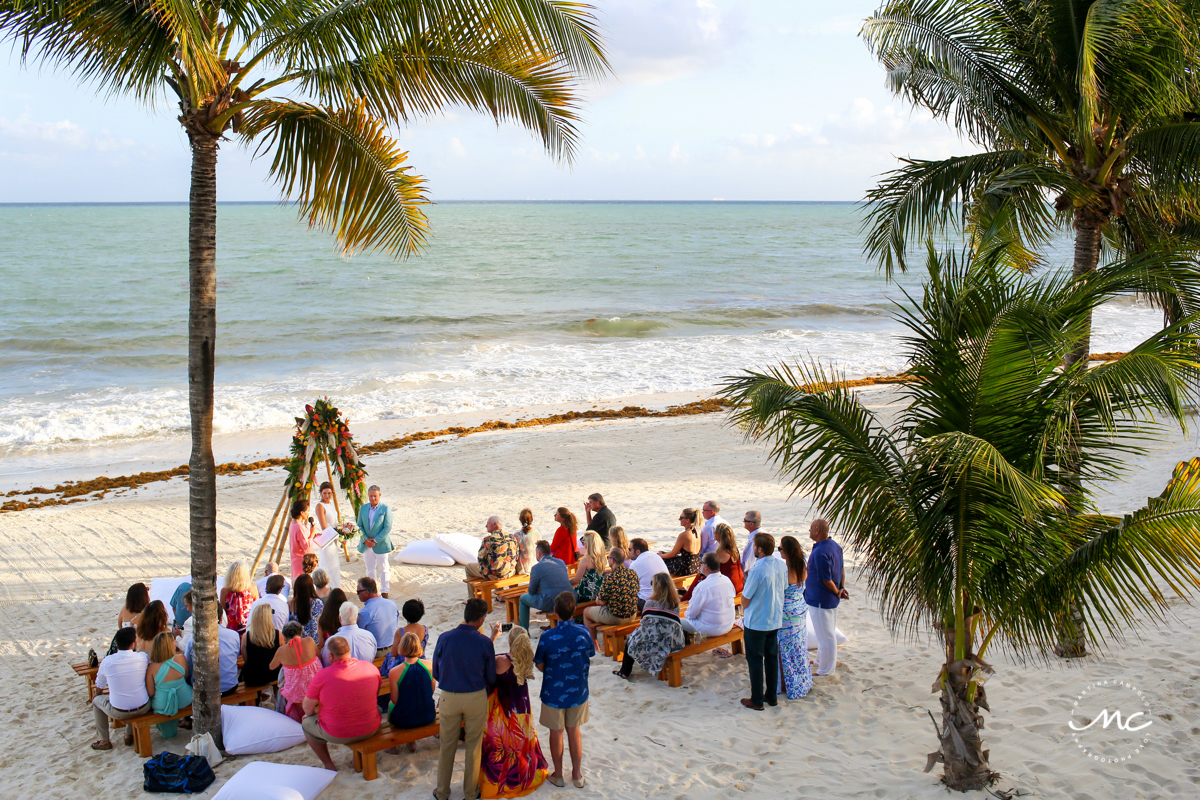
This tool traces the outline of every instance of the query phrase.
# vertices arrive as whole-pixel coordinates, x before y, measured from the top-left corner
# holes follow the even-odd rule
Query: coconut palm
[[[424,186],[388,129],[456,105],[530,128],[554,158],[568,161],[576,149],[578,80],[607,69],[591,7],[567,0],[0,0],[0,38],[18,46],[22,58],[64,68],[107,94],[129,95],[150,105],[174,96],[192,149],[189,233],[190,308],[188,368],[192,447],[189,464],[191,567],[196,615],[196,728],[220,736],[216,601],[216,504],[214,462],[211,447],[215,346],[216,163],[220,144],[230,136],[270,159],[270,175],[311,225],[331,231],[345,251],[372,248],[402,257],[420,250],[426,231]]]
[[[1139,618],[1161,619],[1170,593],[1182,595],[1200,586],[1200,458],[1179,466],[1162,495],[1125,517],[1098,513],[1090,499],[1096,483],[1120,476],[1125,459],[1168,426],[1181,425],[1200,376],[1189,319],[1154,335],[1115,361],[1088,370],[1085,364],[1061,365],[1081,333],[1088,310],[1122,292],[1162,291],[1198,282],[1191,268],[1146,257],[1075,279],[1066,273],[1015,281],[995,249],[986,257],[928,255],[929,280],[921,298],[896,313],[907,330],[905,342],[912,381],[897,387],[902,409],[889,424],[819,365],[783,366],[729,378],[722,394],[735,404],[731,414],[751,438],[765,442],[781,475],[843,531],[894,632],[915,636],[932,626],[947,645],[933,689],[941,694],[940,744],[926,769],[942,761],[945,783],[958,790],[979,788],[994,779],[980,735],[982,709],[990,709],[983,683],[993,668],[983,659],[998,644],[1023,657],[1044,655],[1064,624],[1094,644],[1112,641]],[[1085,480],[1067,497],[1056,476],[1067,459]],[[1072,597],[1081,613],[1076,624],[1070,617]]]
[[[861,36],[886,69],[891,91],[951,124],[984,151],[936,161],[907,159],[869,192],[866,252],[888,272],[905,268],[908,247],[951,229],[981,243],[1003,238],[1025,246],[1007,249],[1011,264],[1025,269],[1039,260],[1038,248],[1063,229],[1074,229],[1074,275],[1083,276],[1097,269],[1105,241],[1117,252],[1138,252],[1164,239],[1200,246],[1200,102],[1200,9],[1196,0],[891,0],[864,23]],[[1175,320],[1199,304],[1175,291],[1158,299]],[[1090,326],[1083,326],[1067,361],[1086,359],[1090,344]]]

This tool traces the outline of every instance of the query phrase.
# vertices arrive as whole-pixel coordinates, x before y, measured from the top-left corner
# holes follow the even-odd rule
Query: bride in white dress
[[[340,559],[340,542],[336,537],[324,547],[318,549],[319,568],[324,569],[329,578],[329,589],[341,588]],[[319,530],[323,530],[336,525],[338,521],[333,498],[334,489],[331,483],[323,482],[320,487],[321,500],[316,506],[315,510]]]

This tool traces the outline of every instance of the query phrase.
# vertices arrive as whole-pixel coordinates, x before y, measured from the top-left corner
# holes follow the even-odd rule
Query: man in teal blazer
[[[357,548],[359,552],[363,553],[367,576],[374,577],[383,597],[388,597],[390,586],[390,567],[387,555],[394,549],[390,540],[392,517],[389,507],[380,503],[381,489],[373,484],[368,490],[368,504],[361,507],[357,519],[357,525],[363,533]]]

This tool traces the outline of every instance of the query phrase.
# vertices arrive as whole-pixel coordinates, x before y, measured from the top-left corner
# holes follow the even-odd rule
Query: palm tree
[[[733,402],[732,419],[769,446],[772,460],[797,493],[807,493],[859,554],[866,579],[893,631],[916,637],[926,624],[944,636],[945,648],[936,683],[942,706],[939,750],[930,754],[926,771],[942,761],[946,785],[961,790],[980,788],[994,779],[980,735],[982,709],[990,710],[983,682],[993,669],[983,658],[997,643],[1022,656],[1042,655],[1069,619],[1072,601],[1080,608],[1079,633],[1095,644],[1119,638],[1125,626],[1164,615],[1168,593],[1181,595],[1200,586],[1200,458],[1179,466],[1162,495],[1125,517],[1099,514],[1090,499],[1094,483],[1120,476],[1124,459],[1168,424],[1181,424],[1200,377],[1190,319],[1154,335],[1117,360],[1088,370],[1085,364],[1061,365],[1083,330],[1088,310],[1122,292],[1171,291],[1171,286],[1197,284],[1191,268],[1145,257],[1074,279],[1068,273],[1013,281],[997,248],[984,257],[941,256],[930,249],[924,296],[896,313],[905,328],[912,381],[898,386],[902,409],[889,425],[818,365],[779,367],[729,378],[722,395]],[[1068,458],[1086,479],[1070,502],[1055,478]]]
[[[424,185],[387,129],[457,104],[529,127],[555,159],[570,160],[576,147],[578,79],[608,70],[591,7],[567,0],[0,0],[0,39],[15,42],[23,57],[65,68],[106,93],[128,95],[152,105],[172,93],[178,100],[179,118],[192,149],[189,231],[190,308],[188,369],[192,448],[189,464],[191,570],[195,602],[196,730],[220,735],[220,715],[216,601],[216,489],[211,445],[216,331],[216,165],[219,146],[230,135],[271,158],[270,173],[286,198],[294,199],[310,225],[330,230],[346,252],[370,247],[401,257],[420,251],[426,232]]]
[[[862,37],[887,70],[888,85],[896,94],[950,123],[984,151],[937,161],[907,159],[868,193],[866,252],[886,270],[905,269],[907,248],[955,227],[978,244],[1002,238],[1025,246],[1008,249],[1010,263],[1024,269],[1038,261],[1037,249],[1059,230],[1074,228],[1073,274],[1083,277],[1097,269],[1105,242],[1117,252],[1140,252],[1162,239],[1184,239],[1200,250],[1200,74],[1200,4],[1194,0],[891,0],[863,24]],[[1174,319],[1196,306],[1195,300],[1175,293],[1159,298]],[[1065,359],[1070,363],[1087,358],[1090,347],[1089,324]]]

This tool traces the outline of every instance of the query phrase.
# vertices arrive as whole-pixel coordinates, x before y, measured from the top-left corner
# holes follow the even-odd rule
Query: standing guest
[[[128,588],[125,602],[118,616],[117,627],[119,629],[136,625],[143,611],[150,602],[149,589],[144,583],[135,583]]]
[[[519,515],[520,528],[514,535],[517,541],[519,554],[517,568],[517,574],[526,575],[536,560],[534,553],[535,544],[538,539],[538,534],[533,525],[533,514],[530,508],[524,508]]]
[[[650,552],[648,543],[643,538],[636,538],[631,541],[633,560],[630,567],[639,577],[638,613],[650,597],[653,591],[652,582],[654,575],[661,573],[669,573],[666,565],[660,556]]]
[[[373,484],[368,490],[369,503],[360,508],[357,521],[358,526],[362,532],[362,537],[358,545],[358,552],[363,553],[367,575],[375,578],[383,596],[388,598],[390,586],[390,567],[387,555],[394,549],[389,537],[392,527],[392,513],[388,506],[381,504],[381,489]]]
[[[324,608],[324,601],[316,596],[315,584],[310,576],[302,575],[296,581],[293,587],[293,596],[289,604],[289,621],[297,621],[302,627],[304,636],[316,641],[319,637],[318,628],[318,620]]]
[[[653,579],[653,594],[645,604],[639,626],[627,639],[622,667],[613,674],[625,679],[630,678],[635,661],[653,675],[659,675],[670,653],[680,650],[686,645],[685,637],[679,614],[680,603],[676,588],[668,573],[657,573]]]
[[[390,707],[387,718],[393,727],[404,729],[420,728],[431,724],[438,718],[434,695],[437,685],[428,666],[420,659],[424,652],[419,639],[414,634],[406,633],[401,636],[397,648],[402,659],[399,664],[389,670],[388,679],[390,690]],[[409,751],[415,750],[415,746],[410,742]]]
[[[334,635],[326,642],[322,652],[322,663],[328,666],[333,660],[329,646],[329,642],[335,637],[344,639],[350,648],[350,653],[352,658],[370,663],[374,669],[373,663],[378,649],[375,637],[370,633],[357,625],[359,610],[353,603],[346,602],[341,605],[338,611],[340,626]]]
[[[337,525],[338,521],[334,499],[334,487],[329,481],[321,483],[319,488],[320,500],[315,509],[318,531],[324,531],[329,528]],[[336,586],[341,586],[340,557],[339,549],[342,543],[335,537],[323,547],[319,547],[317,551],[318,561],[318,568],[324,569],[330,581]]]
[[[720,572],[720,561],[715,551],[704,555],[701,567],[701,573],[705,579],[697,585],[693,585],[693,592],[682,623],[683,630],[689,634],[700,634],[707,637],[723,636],[732,629],[735,619],[735,600],[737,593],[731,580]]]
[[[609,539],[611,548],[620,548],[627,557],[624,566],[628,567],[632,564],[630,543],[624,528],[620,526],[612,526],[609,531]]]
[[[757,511],[748,511],[744,516],[743,525],[747,533],[747,542],[742,555],[742,566],[744,573],[748,573],[755,560],[754,551],[754,542],[756,534],[761,530],[761,514]]]
[[[282,644],[282,634],[275,628],[271,608],[265,605],[259,605],[253,610],[247,631],[241,636],[241,650],[243,661],[240,677],[243,684],[248,687],[264,687],[277,680],[279,668],[270,666],[273,662],[277,650]]]
[[[127,719],[150,713],[151,705],[146,684],[146,673],[151,660],[146,653],[135,650],[136,632],[132,628],[124,627],[117,631],[115,639],[117,651],[102,660],[96,675],[95,687],[109,691],[95,696],[92,703],[98,740],[91,745],[92,750],[112,750],[112,745],[109,736],[109,719]],[[125,741],[126,746],[133,744],[133,727],[127,727]]]
[[[292,503],[290,511],[291,519],[288,536],[291,562],[291,574],[293,579],[304,573],[303,564],[304,555],[317,553],[317,549],[314,539],[317,532],[313,530],[308,518],[309,503],[308,499],[298,499]]]
[[[517,539],[503,531],[499,515],[491,515],[485,523],[486,536],[482,540],[477,555],[477,562],[468,564],[464,568],[467,579],[499,580],[511,577],[517,573],[517,567],[520,557],[520,548]],[[471,587],[467,586],[468,599],[473,596]]]
[[[222,697],[237,692],[239,670],[238,661],[241,649],[241,635],[227,625],[227,614],[224,608],[219,606],[218,611],[219,678]],[[185,651],[188,668],[188,684],[194,686],[194,656],[195,642],[193,638],[187,644]]]
[[[165,606],[162,601],[156,600],[147,605],[140,617],[135,629],[137,634],[136,649],[142,652],[149,654],[154,641],[158,634],[171,631]]]
[[[184,595],[191,591],[191,583],[185,580],[177,587],[168,604],[171,610],[174,628],[181,628],[191,617],[191,610],[183,600]]]
[[[534,676],[534,653],[527,630],[515,625],[508,633],[509,654],[496,655],[496,682],[488,697],[488,712],[486,728],[481,747],[480,787],[482,798],[507,798],[524,796],[534,791],[545,781],[548,771],[533,722],[527,682]],[[499,634],[499,629],[493,627],[493,642]]]
[[[741,558],[732,529],[728,524],[723,523],[715,527],[715,538],[718,544],[715,553],[720,564],[720,573],[731,580],[735,591],[735,596],[741,593],[744,583],[744,573],[741,566]],[[690,602],[694,591],[704,577],[702,570],[681,596],[681,601]]]
[[[455,756],[461,729],[465,728],[464,798],[477,798],[479,793],[480,747],[487,720],[487,689],[495,683],[495,654],[492,640],[479,631],[487,616],[487,604],[482,599],[474,598],[467,601],[464,611],[464,623],[439,636],[434,652],[432,676],[441,686],[441,697],[439,710],[440,738],[436,800],[448,800]]]
[[[342,636],[335,636],[328,643],[330,663],[310,680],[303,703],[304,717],[302,724],[308,744],[327,770],[337,771],[328,749],[328,743],[349,744],[368,738],[377,732],[381,720],[376,700],[382,680],[373,663],[356,660],[351,656],[351,645]]]
[[[269,666],[272,669],[280,669],[282,673],[279,693],[285,702],[283,713],[298,722],[303,720],[303,701],[312,678],[321,668],[318,649],[315,641],[304,634],[301,624],[291,620],[282,631],[284,646],[278,648]]]
[[[251,573],[249,567],[244,561],[236,560],[230,566],[227,572],[225,583],[219,595],[219,604],[225,609],[229,627],[239,633],[244,631],[248,622],[250,608],[258,598],[257,588],[251,579]]]
[[[400,622],[400,612],[395,602],[380,596],[375,579],[365,576],[358,581],[357,590],[358,600],[364,604],[358,614],[358,626],[372,635],[376,643],[377,656],[384,655],[392,644]]]
[[[551,554],[557,559],[568,565],[575,563],[576,555],[576,540],[578,525],[576,517],[566,507],[560,507],[555,511],[554,520],[559,523],[551,543]]]
[[[272,575],[279,574],[284,578],[284,588],[278,594],[285,599],[289,599],[292,581],[280,573],[276,562],[268,562],[265,567],[263,577],[256,581],[256,587],[260,597],[266,594],[266,588],[268,580]],[[307,573],[307,569],[303,570]]]
[[[774,538],[767,533],[757,533],[754,539],[754,564],[747,574],[743,591],[744,625],[744,642],[751,687],[751,697],[740,700],[744,707],[762,711],[764,701],[771,706],[777,705],[778,674],[779,666],[777,633],[782,624],[783,602],[787,579],[787,568],[782,560],[770,557],[774,551]]]
[[[824,519],[817,519],[811,524],[809,535],[814,544],[809,556],[807,577],[805,582],[804,597],[808,607],[807,611],[812,620],[817,649],[816,676],[833,675],[837,662],[836,618],[839,601],[850,597],[844,586],[843,552],[839,544],[829,537],[829,525]]]
[[[781,669],[778,689],[792,699],[798,699],[806,696],[813,684],[807,646],[807,605],[803,595],[807,574],[804,555],[799,541],[794,536],[785,536],[781,538],[780,550],[787,568],[787,585],[784,597],[782,623],[778,636],[778,644]]]
[[[289,605],[281,593],[287,584],[283,575],[273,574],[266,581],[265,586],[266,592],[251,607],[251,616],[259,605],[266,605],[271,608],[275,629],[280,632],[288,620],[290,612]],[[302,574],[299,578],[308,577]]]
[[[701,537],[701,555],[717,551],[718,543],[715,537],[715,531],[718,525],[727,524],[725,520],[720,516],[720,506],[717,501],[709,500],[704,503],[701,510],[704,520],[700,531]]]
[[[173,716],[191,704],[193,696],[192,688],[186,683],[187,662],[182,653],[177,653],[174,639],[170,633],[162,633],[155,637],[149,655],[150,662],[146,674],[146,690],[151,699],[152,713]],[[163,738],[173,738],[178,730],[178,720],[171,720],[156,725]]]
[[[684,508],[678,520],[682,528],[672,549],[668,551],[662,551],[658,554],[663,558],[669,573],[674,576],[694,575],[699,570],[701,539],[699,532],[700,520],[700,511],[690,508]]]
[[[570,579],[575,591],[578,603],[596,600],[606,567],[605,552],[601,538],[595,532],[589,531],[584,534],[584,552],[577,564],[576,572]]]
[[[582,770],[582,740],[580,726],[588,721],[588,681],[591,657],[595,654],[592,638],[583,627],[573,622],[576,603],[573,592],[564,591],[555,598],[554,610],[561,622],[541,636],[534,658],[535,666],[544,673],[542,682],[540,723],[550,729],[550,743],[554,772],[547,778],[551,784],[560,787],[565,785],[563,774],[563,740],[565,731],[571,757],[573,785],[579,789],[585,786]]]
[[[638,615],[638,600],[639,582],[637,574],[631,569],[625,566],[625,553],[617,546],[610,550],[607,560],[609,571],[604,577],[599,592],[598,605],[584,609],[584,624],[591,635],[594,647],[598,650],[597,631],[600,626],[628,624]]]
[[[572,592],[570,577],[566,565],[562,560],[551,555],[551,545],[543,540],[536,543],[536,556],[538,560],[531,570],[527,592],[519,597],[519,625],[528,630],[529,626],[530,609],[534,608],[547,613],[553,609],[556,596],[563,591]]]
[[[328,639],[336,634],[341,624],[340,619],[340,609],[348,600],[343,590],[339,588],[334,590],[324,599],[324,606],[318,620],[318,631],[317,644],[322,649]]]
[[[318,568],[311,575],[314,584],[315,596],[320,599],[325,600],[333,588],[340,588],[340,583],[336,586],[331,586],[329,574],[322,568]]]
[[[610,530],[616,523],[615,514],[607,507],[601,493],[592,493],[585,503],[585,511],[587,522],[587,530],[597,533],[600,537],[605,550],[610,546]]]

